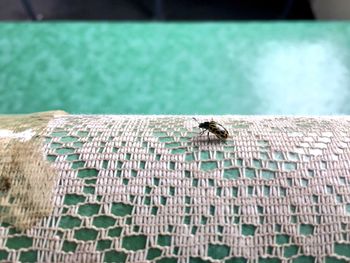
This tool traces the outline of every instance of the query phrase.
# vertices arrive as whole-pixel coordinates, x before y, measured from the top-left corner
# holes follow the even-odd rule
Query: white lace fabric
[[[51,215],[43,217],[34,225],[22,233],[15,231],[11,225],[3,224],[0,228],[0,259],[12,261],[73,262],[260,262],[346,262],[350,260],[350,192],[350,117],[260,117],[238,116],[196,116],[200,122],[214,120],[225,127],[230,135],[226,142],[218,141],[214,134],[199,136],[198,123],[189,116],[124,116],[102,115],[68,115],[53,118],[45,132],[44,154],[56,170],[57,176],[54,188],[46,190],[53,192],[53,210]]]

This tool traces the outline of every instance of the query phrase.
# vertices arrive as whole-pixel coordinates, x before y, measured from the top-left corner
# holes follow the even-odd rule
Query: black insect
[[[209,142],[210,140],[209,134],[211,133],[215,135],[219,140],[224,141],[228,138],[229,134],[226,128],[220,124],[214,121],[200,123],[197,119],[193,118],[199,125],[199,128],[203,129],[200,134],[201,136],[204,132],[208,131],[208,138]]]

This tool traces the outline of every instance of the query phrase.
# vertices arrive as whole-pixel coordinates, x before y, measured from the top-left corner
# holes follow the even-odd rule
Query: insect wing
[[[216,123],[216,129],[217,131],[216,136],[221,139],[227,139],[229,134],[226,128],[222,125],[218,123]]]

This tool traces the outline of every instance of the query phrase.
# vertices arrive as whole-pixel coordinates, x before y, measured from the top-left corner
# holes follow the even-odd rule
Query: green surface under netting
[[[80,205],[78,212],[81,216],[93,217],[93,226],[100,228],[109,228],[108,233],[108,237],[120,237],[122,233],[122,227],[111,228],[116,221],[111,217],[98,215],[100,207],[96,204],[87,204],[85,205]],[[2,223],[2,226],[8,226],[10,234],[18,234],[18,235],[8,239],[5,246],[9,249],[23,249],[32,247],[33,243],[33,239],[23,235],[7,224]],[[135,251],[146,248],[147,236],[143,235],[124,236],[122,243],[122,247],[127,250]],[[214,259],[223,259],[229,255],[230,248],[225,245],[213,244],[208,246],[208,256]],[[95,240],[97,236],[97,231],[93,229],[83,228],[75,230],[74,237],[77,241],[85,242],[91,240]],[[71,229],[81,226],[81,219],[67,215],[61,217],[59,227],[63,229]],[[126,217],[131,214],[133,207],[122,203],[115,203],[112,207],[112,214],[121,217]],[[124,262],[126,258],[126,253],[110,250],[109,252],[105,252],[105,262]],[[85,201],[85,197],[74,194],[66,194],[64,203],[67,211],[70,206],[75,206]],[[334,253],[343,256],[350,257],[350,244],[334,243]],[[37,251],[33,250],[21,252],[20,261],[25,262],[37,262]],[[294,256],[299,253],[301,248],[292,244],[284,248],[284,257],[289,258]],[[157,245],[161,247],[171,246],[171,235],[159,235]],[[112,240],[100,240],[97,245],[97,251],[102,251],[111,249]],[[64,252],[75,252],[78,243],[70,241],[65,241],[62,248]],[[290,243],[290,236],[282,234],[276,234],[276,244],[283,245]],[[314,263],[315,258],[311,256],[300,256],[293,259],[294,263]],[[163,250],[156,248],[151,248],[148,252],[147,259],[152,260],[160,256]],[[242,235],[247,236],[253,236],[255,231],[254,225],[243,225],[242,230]],[[301,225],[300,233],[306,236],[313,233],[313,226],[309,225]],[[282,262],[277,258],[259,258],[259,262]],[[331,257],[326,257],[326,262],[330,263],[339,262],[347,262],[346,260],[342,260]],[[232,258],[224,262],[247,262],[246,258]],[[155,262],[177,262],[176,258],[163,258]],[[202,262],[210,262],[199,258],[190,258],[189,263]],[[5,260],[8,254],[5,250],[0,250],[0,260]],[[56,234],[62,237],[64,233],[60,231]],[[84,188],[84,193],[92,193],[89,191],[85,192]]]
[[[200,23],[196,24],[114,23],[0,23],[0,113],[23,113],[56,109],[60,109],[73,113],[154,114],[305,114],[350,114],[350,109],[348,88],[350,84],[350,23],[345,22],[327,23]]]

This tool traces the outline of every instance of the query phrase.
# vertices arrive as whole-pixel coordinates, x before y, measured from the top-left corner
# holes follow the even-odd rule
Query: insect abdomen
[[[214,126],[210,126],[209,129],[210,132],[214,134],[220,139],[227,139],[228,137],[228,132],[225,130],[220,129],[215,126],[213,127]]]
[[[225,139],[229,138],[228,137],[228,132],[226,131],[222,131],[218,132],[220,133],[220,138]]]
[[[227,139],[228,137],[228,133],[225,131],[217,130],[215,133],[216,136],[221,139]]]

